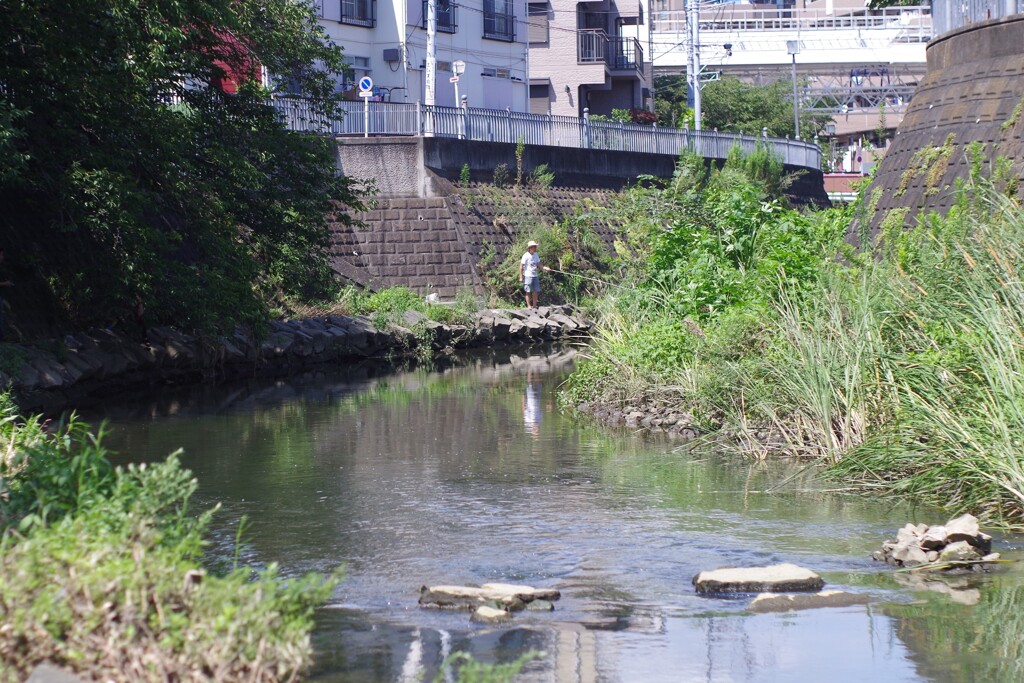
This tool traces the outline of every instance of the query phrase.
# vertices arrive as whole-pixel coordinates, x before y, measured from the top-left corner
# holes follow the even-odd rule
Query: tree
[[[69,3],[46,0],[17,0],[0,4],[0,201],[4,207],[0,228],[22,262],[29,263],[68,316],[79,324],[111,320],[134,302],[143,302],[153,320],[204,328],[264,320],[273,295],[317,296],[329,287],[327,214],[331,208],[358,207],[354,184],[336,173],[332,140],[286,131],[268,98],[286,86],[300,89],[316,116],[335,116],[337,104],[333,86],[344,65],[342,52],[325,38],[309,4],[293,0],[79,0]],[[257,79],[262,68],[279,78],[268,87]]]
[[[766,128],[769,136],[783,137],[794,135],[793,122],[792,83],[786,80],[780,80],[765,86],[746,83],[735,77],[728,77],[709,82],[702,86],[702,102],[703,128],[752,134],[759,134]],[[819,130],[830,117],[825,113],[800,111],[801,137],[806,137],[810,132]]]
[[[688,92],[685,76],[659,76],[654,78],[655,96],[655,110],[658,126],[676,128],[682,127],[686,124],[693,125],[693,111],[687,106]]]

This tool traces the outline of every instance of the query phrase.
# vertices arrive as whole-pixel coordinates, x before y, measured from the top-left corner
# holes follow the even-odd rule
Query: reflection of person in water
[[[541,397],[541,388],[540,383],[536,381],[531,370],[527,369],[527,381],[523,401],[524,425],[527,431],[536,436],[538,435],[542,416],[540,401]]]

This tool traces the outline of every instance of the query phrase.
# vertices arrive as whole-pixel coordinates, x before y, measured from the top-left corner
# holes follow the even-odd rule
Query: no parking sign
[[[369,76],[363,76],[359,82],[359,95],[362,97],[368,97],[372,96],[373,82]]]

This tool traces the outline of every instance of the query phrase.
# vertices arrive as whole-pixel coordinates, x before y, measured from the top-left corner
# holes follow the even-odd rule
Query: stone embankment
[[[141,341],[107,329],[73,334],[32,345],[0,344],[0,386],[12,386],[23,409],[54,408],[83,395],[167,382],[180,382],[288,371],[311,365],[369,359],[391,360],[442,355],[454,350],[478,347],[513,346],[586,339],[593,325],[569,306],[552,306],[531,310],[487,309],[476,313],[469,325],[447,325],[433,321],[416,311],[407,311],[399,324],[390,323],[379,328],[365,316],[329,316],[271,323],[267,334],[259,338],[243,330],[217,338],[202,338],[167,327],[150,328]]]
[[[599,400],[584,402],[576,406],[577,411],[590,416],[603,423],[613,426],[623,427],[655,433],[664,433],[672,437],[691,439],[702,433],[691,414],[685,411],[680,410],[678,405],[665,400],[646,401],[642,400],[623,405]]]

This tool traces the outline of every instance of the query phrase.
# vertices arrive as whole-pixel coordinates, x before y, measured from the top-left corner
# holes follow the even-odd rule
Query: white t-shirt
[[[528,280],[539,276],[540,256],[536,253],[531,253],[528,251],[522,255],[521,261],[523,277]]]

